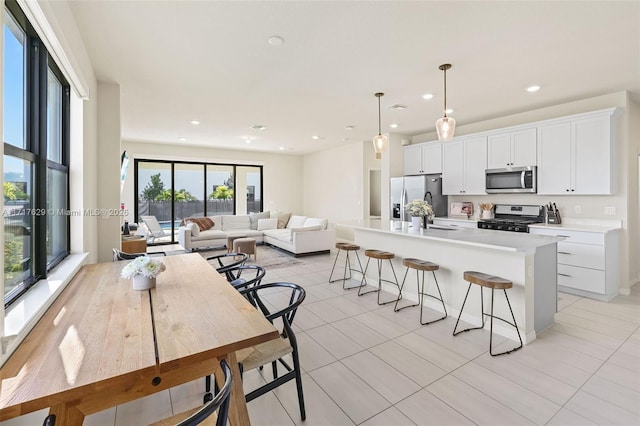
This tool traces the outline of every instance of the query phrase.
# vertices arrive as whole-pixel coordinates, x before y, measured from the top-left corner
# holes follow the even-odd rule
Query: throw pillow
[[[291,215],[290,211],[287,213],[275,211],[271,211],[270,214],[270,218],[274,218],[274,217],[278,219],[278,229],[282,229],[286,228],[288,222]]]
[[[286,228],[296,228],[303,227],[307,216],[292,215],[289,220],[286,226]]]
[[[191,217],[186,219],[185,218],[185,223],[196,223],[198,226],[200,231],[204,231],[209,229],[213,227],[214,225],[214,221],[207,217]]]
[[[199,236],[200,231],[199,227],[196,223],[192,222],[188,222],[190,223],[186,223],[186,228],[191,232],[191,236],[195,237]]]
[[[258,228],[258,223],[259,219],[266,219],[270,218],[270,213],[271,212],[267,211],[266,212],[254,213],[249,214],[250,222],[250,229],[255,230],[259,229]]]
[[[267,219],[258,219],[257,224],[257,230],[261,231],[264,230],[277,229],[278,225],[278,219],[276,218],[271,218]]]

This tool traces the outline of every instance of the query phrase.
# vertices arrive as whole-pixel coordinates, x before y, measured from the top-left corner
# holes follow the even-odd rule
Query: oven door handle
[[[521,171],[521,175],[520,179],[521,187],[522,189],[526,189],[525,186],[525,170]]]

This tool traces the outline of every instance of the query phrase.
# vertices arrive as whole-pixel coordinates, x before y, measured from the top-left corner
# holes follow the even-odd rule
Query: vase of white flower
[[[423,222],[423,218],[426,216],[428,220],[433,218],[434,213],[431,205],[425,201],[420,199],[414,199],[404,206],[406,210],[412,217],[412,225],[415,230],[419,229]]]
[[[124,267],[121,274],[123,278],[132,279],[134,290],[144,290],[156,287],[156,279],[158,275],[166,269],[164,263],[159,259],[146,256],[139,256]]]

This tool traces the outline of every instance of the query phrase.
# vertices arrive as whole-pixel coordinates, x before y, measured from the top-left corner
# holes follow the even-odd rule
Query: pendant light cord
[[[447,116],[446,110],[447,112],[446,103],[446,67],[444,70],[444,117],[448,117]]]
[[[378,102],[379,122],[379,135],[381,135],[381,114],[380,97],[382,96],[377,96],[378,98]]]

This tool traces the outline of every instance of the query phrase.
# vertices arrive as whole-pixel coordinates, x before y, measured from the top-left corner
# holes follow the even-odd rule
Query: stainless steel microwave
[[[537,166],[527,166],[525,167],[518,167],[495,169],[487,169],[485,184],[486,193],[537,193]]]

